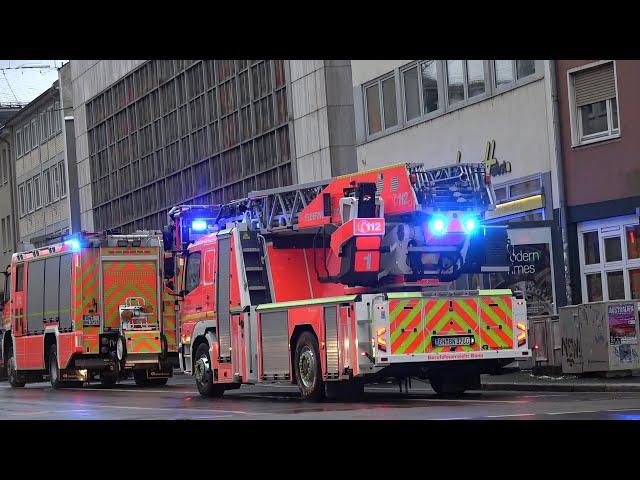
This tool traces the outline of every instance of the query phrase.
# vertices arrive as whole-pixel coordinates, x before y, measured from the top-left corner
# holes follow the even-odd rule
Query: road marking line
[[[473,418],[471,417],[451,417],[449,418],[434,418],[430,420],[470,420]]]
[[[431,399],[409,398],[407,399],[412,401],[433,402],[446,402],[469,403],[497,403],[516,404],[520,404],[531,403],[525,400],[485,400],[463,399],[436,399],[438,398]]]
[[[624,408],[620,409],[611,409],[605,410],[603,411],[609,412],[628,411],[640,411],[640,408]]]
[[[484,416],[481,418],[492,418],[511,417],[531,416],[533,416],[537,415],[534,413],[525,413],[521,414],[512,414],[496,415]]]
[[[546,415],[562,415],[571,414],[590,413],[594,413],[601,412],[601,410],[587,410],[585,411],[575,411],[555,412],[545,412]]]

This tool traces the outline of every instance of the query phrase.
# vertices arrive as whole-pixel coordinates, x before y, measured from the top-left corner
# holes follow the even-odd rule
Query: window
[[[596,231],[594,232],[588,232],[583,234],[584,244],[585,264],[600,264],[600,258],[598,236],[598,232]]]
[[[38,140],[38,132],[36,119],[33,119],[31,123],[31,144],[33,148],[37,147],[39,143]]]
[[[33,182],[35,210],[41,207],[42,206],[41,187],[41,182],[40,175],[38,175],[34,177]]]
[[[535,60],[494,60],[495,82],[495,86],[498,88],[509,86],[517,81],[535,74],[536,69]]]
[[[7,252],[7,243],[8,245],[7,238],[7,231],[6,222],[5,218],[2,218],[0,224],[1,222],[2,242],[2,252],[5,253]]]
[[[4,184],[8,182],[9,176],[9,166],[10,158],[9,160],[8,150],[4,149],[5,150],[2,150],[2,183]]]
[[[625,231],[627,247],[627,255],[629,259],[640,259],[640,225],[625,225]]]
[[[570,98],[574,106],[571,109],[572,119],[572,131],[574,144],[588,143],[619,136],[619,118],[614,67],[613,62],[608,62],[594,67],[585,68],[569,73],[570,77],[569,87],[570,91]]]
[[[436,61],[432,60],[421,63],[421,79],[423,103],[423,114],[434,112],[439,109],[438,82],[438,78],[437,65]]]
[[[586,275],[587,289],[587,298],[588,302],[595,302],[603,300],[602,286],[601,275],[600,273]]]
[[[372,135],[395,126],[398,124],[397,117],[395,78],[394,76],[390,76],[365,87],[368,134]]]
[[[404,91],[404,103],[406,120],[410,121],[421,116],[419,84],[418,75],[418,67],[415,66],[402,72]]]
[[[454,105],[476,96],[483,94],[485,92],[484,69],[484,60],[447,60],[447,89],[449,105]]]
[[[27,124],[23,129],[23,135],[24,153],[30,152],[31,148],[31,128],[30,124]]]
[[[20,213],[21,217],[25,215],[26,214],[26,210],[25,189],[25,185],[24,183],[18,186],[19,193]]]
[[[640,225],[631,222],[637,222],[637,217],[627,216],[578,224],[579,253],[581,268],[583,295],[584,301],[593,301],[640,298],[640,257],[638,249],[637,235],[640,231]]]
[[[28,180],[26,183],[27,208],[28,212],[32,212],[34,209],[34,204],[33,191],[32,180]]]
[[[201,252],[195,252],[191,254],[188,257],[185,275],[185,289],[187,294],[191,292],[199,285],[200,281],[200,276]]]
[[[436,111],[440,108],[439,97],[439,83],[438,62],[434,60],[430,60],[414,64],[401,71],[403,97],[405,116],[405,120],[409,122]]]
[[[43,194],[45,205],[51,204],[52,199],[51,191],[50,176],[50,170],[46,169],[43,173]]]
[[[24,264],[18,264],[16,268],[16,286],[15,291],[18,292],[22,292],[23,290],[23,282]]]
[[[44,299],[45,269],[45,259],[30,261],[27,272],[28,277],[27,288],[27,319],[28,331],[33,332],[43,330],[44,308]]]
[[[58,169],[54,166],[49,169],[51,177],[51,181],[52,201],[58,201],[60,194],[60,185],[59,180]]]

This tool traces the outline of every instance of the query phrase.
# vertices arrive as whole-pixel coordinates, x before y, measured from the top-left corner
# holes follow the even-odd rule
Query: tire
[[[117,375],[113,374],[101,374],[100,382],[102,386],[106,387],[110,387],[115,385],[116,384],[118,380]]]
[[[198,346],[195,357],[196,361],[194,364],[194,376],[198,390],[201,396],[208,397],[222,397],[225,390],[224,386],[212,383],[212,377],[211,372],[207,373],[204,372],[204,366],[196,364],[201,361],[206,361],[206,364],[210,366],[209,347],[207,343],[203,343]]]
[[[7,363],[8,377],[9,383],[11,387],[16,388],[20,388],[25,386],[26,384],[19,376],[15,368],[15,358],[12,351]]]
[[[134,380],[137,386],[143,387],[154,386],[162,386],[167,384],[168,378],[148,378],[145,370],[134,370],[133,372]]]
[[[56,350],[56,346],[55,344],[50,347],[49,360],[49,375],[50,381],[52,388],[56,389],[67,388],[79,388],[83,386],[83,381],[62,381],[60,378],[60,371],[57,358]]]
[[[56,349],[56,345],[51,345],[49,353],[49,374],[51,386],[55,389],[63,388],[63,383],[60,379],[60,372],[57,358]]]
[[[325,392],[322,377],[321,366],[318,343],[314,335],[306,331],[300,335],[296,344],[294,360],[294,366],[297,383],[303,399],[314,400],[319,400],[323,398]]]
[[[429,377],[430,384],[433,390],[440,396],[449,395],[456,396],[461,395],[466,391],[467,387],[465,382],[457,378],[452,379],[446,378],[446,375],[441,373],[432,373]]]

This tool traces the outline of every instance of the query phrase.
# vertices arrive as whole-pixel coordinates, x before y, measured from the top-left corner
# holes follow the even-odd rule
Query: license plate
[[[99,315],[84,315],[83,318],[83,326],[87,327],[92,326],[100,326],[100,319]]]
[[[474,344],[475,340],[473,336],[437,336],[432,337],[432,345],[438,347],[449,346],[470,346]]]

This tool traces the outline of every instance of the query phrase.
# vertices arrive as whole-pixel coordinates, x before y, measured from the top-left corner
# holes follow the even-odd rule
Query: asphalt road
[[[410,394],[398,393],[398,386],[382,385],[367,387],[365,398],[362,402],[328,402],[315,403],[301,400],[295,386],[281,385],[244,386],[238,390],[226,392],[223,399],[209,399],[200,397],[191,378],[177,374],[165,387],[139,388],[129,381],[119,384],[112,388],[103,388],[98,384],[75,389],[53,390],[48,383],[31,384],[22,389],[12,389],[7,382],[0,382],[0,419],[79,419],[202,419],[219,420],[240,419],[273,420],[306,419],[321,420],[330,419],[367,420],[380,419],[443,420],[472,419],[501,420],[606,419],[613,420],[640,419],[640,393],[594,392],[568,392],[564,393],[487,391],[467,393],[460,398],[438,398],[427,384],[414,381]]]

